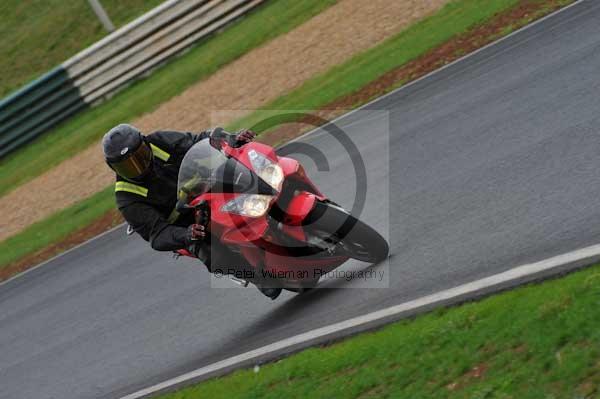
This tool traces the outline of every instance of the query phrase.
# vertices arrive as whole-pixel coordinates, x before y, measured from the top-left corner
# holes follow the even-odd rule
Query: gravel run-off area
[[[216,124],[224,125],[232,121],[226,118],[216,121],[213,115],[220,110],[250,110],[255,109],[294,89],[310,78],[377,44],[402,30],[412,23],[436,11],[449,0],[341,0],[340,2],[293,30],[250,52],[222,69],[207,79],[196,84],[150,113],[130,122],[146,132],[163,129],[171,129],[187,131],[199,131]],[[103,162],[100,144],[96,143],[72,158],[67,160],[40,176],[10,192],[0,199],[0,207],[4,224],[0,231],[0,241],[16,234],[31,224],[96,193],[112,183],[115,177]],[[22,203],[37,203],[36,208],[22,207]],[[231,117],[232,113],[223,113]]]

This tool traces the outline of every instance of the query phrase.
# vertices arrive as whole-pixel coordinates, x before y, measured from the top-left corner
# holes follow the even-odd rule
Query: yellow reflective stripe
[[[168,217],[167,221],[172,224],[177,220],[180,214],[177,210],[178,209],[174,208]]]
[[[123,191],[132,193],[140,195],[144,197],[147,197],[148,191],[148,189],[134,184],[122,181],[117,181],[115,187],[115,192],[119,191]]]
[[[165,162],[170,158],[170,154],[158,147],[151,143],[150,142],[150,146],[152,151],[154,155],[155,156]]]

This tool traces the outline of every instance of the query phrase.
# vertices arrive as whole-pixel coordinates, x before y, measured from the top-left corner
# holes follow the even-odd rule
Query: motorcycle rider
[[[230,145],[238,147],[253,140],[256,134],[249,130],[243,130],[235,134],[230,134],[218,127],[195,134],[172,131],[159,131],[145,135],[132,125],[120,124],[108,131],[104,136],[102,142],[105,161],[116,174],[115,193],[117,207],[132,229],[151,245],[153,249],[160,251],[175,251],[181,249],[188,249],[198,257],[212,273],[217,269],[244,268],[247,263],[244,258],[220,243],[218,238],[212,239],[206,230],[206,226],[195,222],[189,215],[179,213],[176,208],[178,172],[185,154],[195,144],[201,140],[212,138],[226,139]],[[281,288],[267,288],[257,284],[261,292],[273,300],[281,293]]]

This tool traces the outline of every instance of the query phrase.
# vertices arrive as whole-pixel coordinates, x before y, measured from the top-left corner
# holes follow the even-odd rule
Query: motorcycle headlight
[[[281,189],[284,178],[283,172],[280,166],[272,161],[262,154],[254,150],[250,150],[248,153],[249,158],[253,168],[257,175],[274,189],[279,192]]]
[[[252,217],[261,217],[267,212],[270,202],[273,197],[268,195],[248,194],[242,194],[222,206],[220,211]]]

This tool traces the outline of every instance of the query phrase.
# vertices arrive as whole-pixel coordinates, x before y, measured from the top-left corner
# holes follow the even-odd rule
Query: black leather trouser
[[[234,252],[212,235],[207,240],[203,240],[193,244],[192,252],[203,262],[211,273],[230,274],[235,274],[252,272],[253,268],[249,265],[247,260],[240,254]]]

